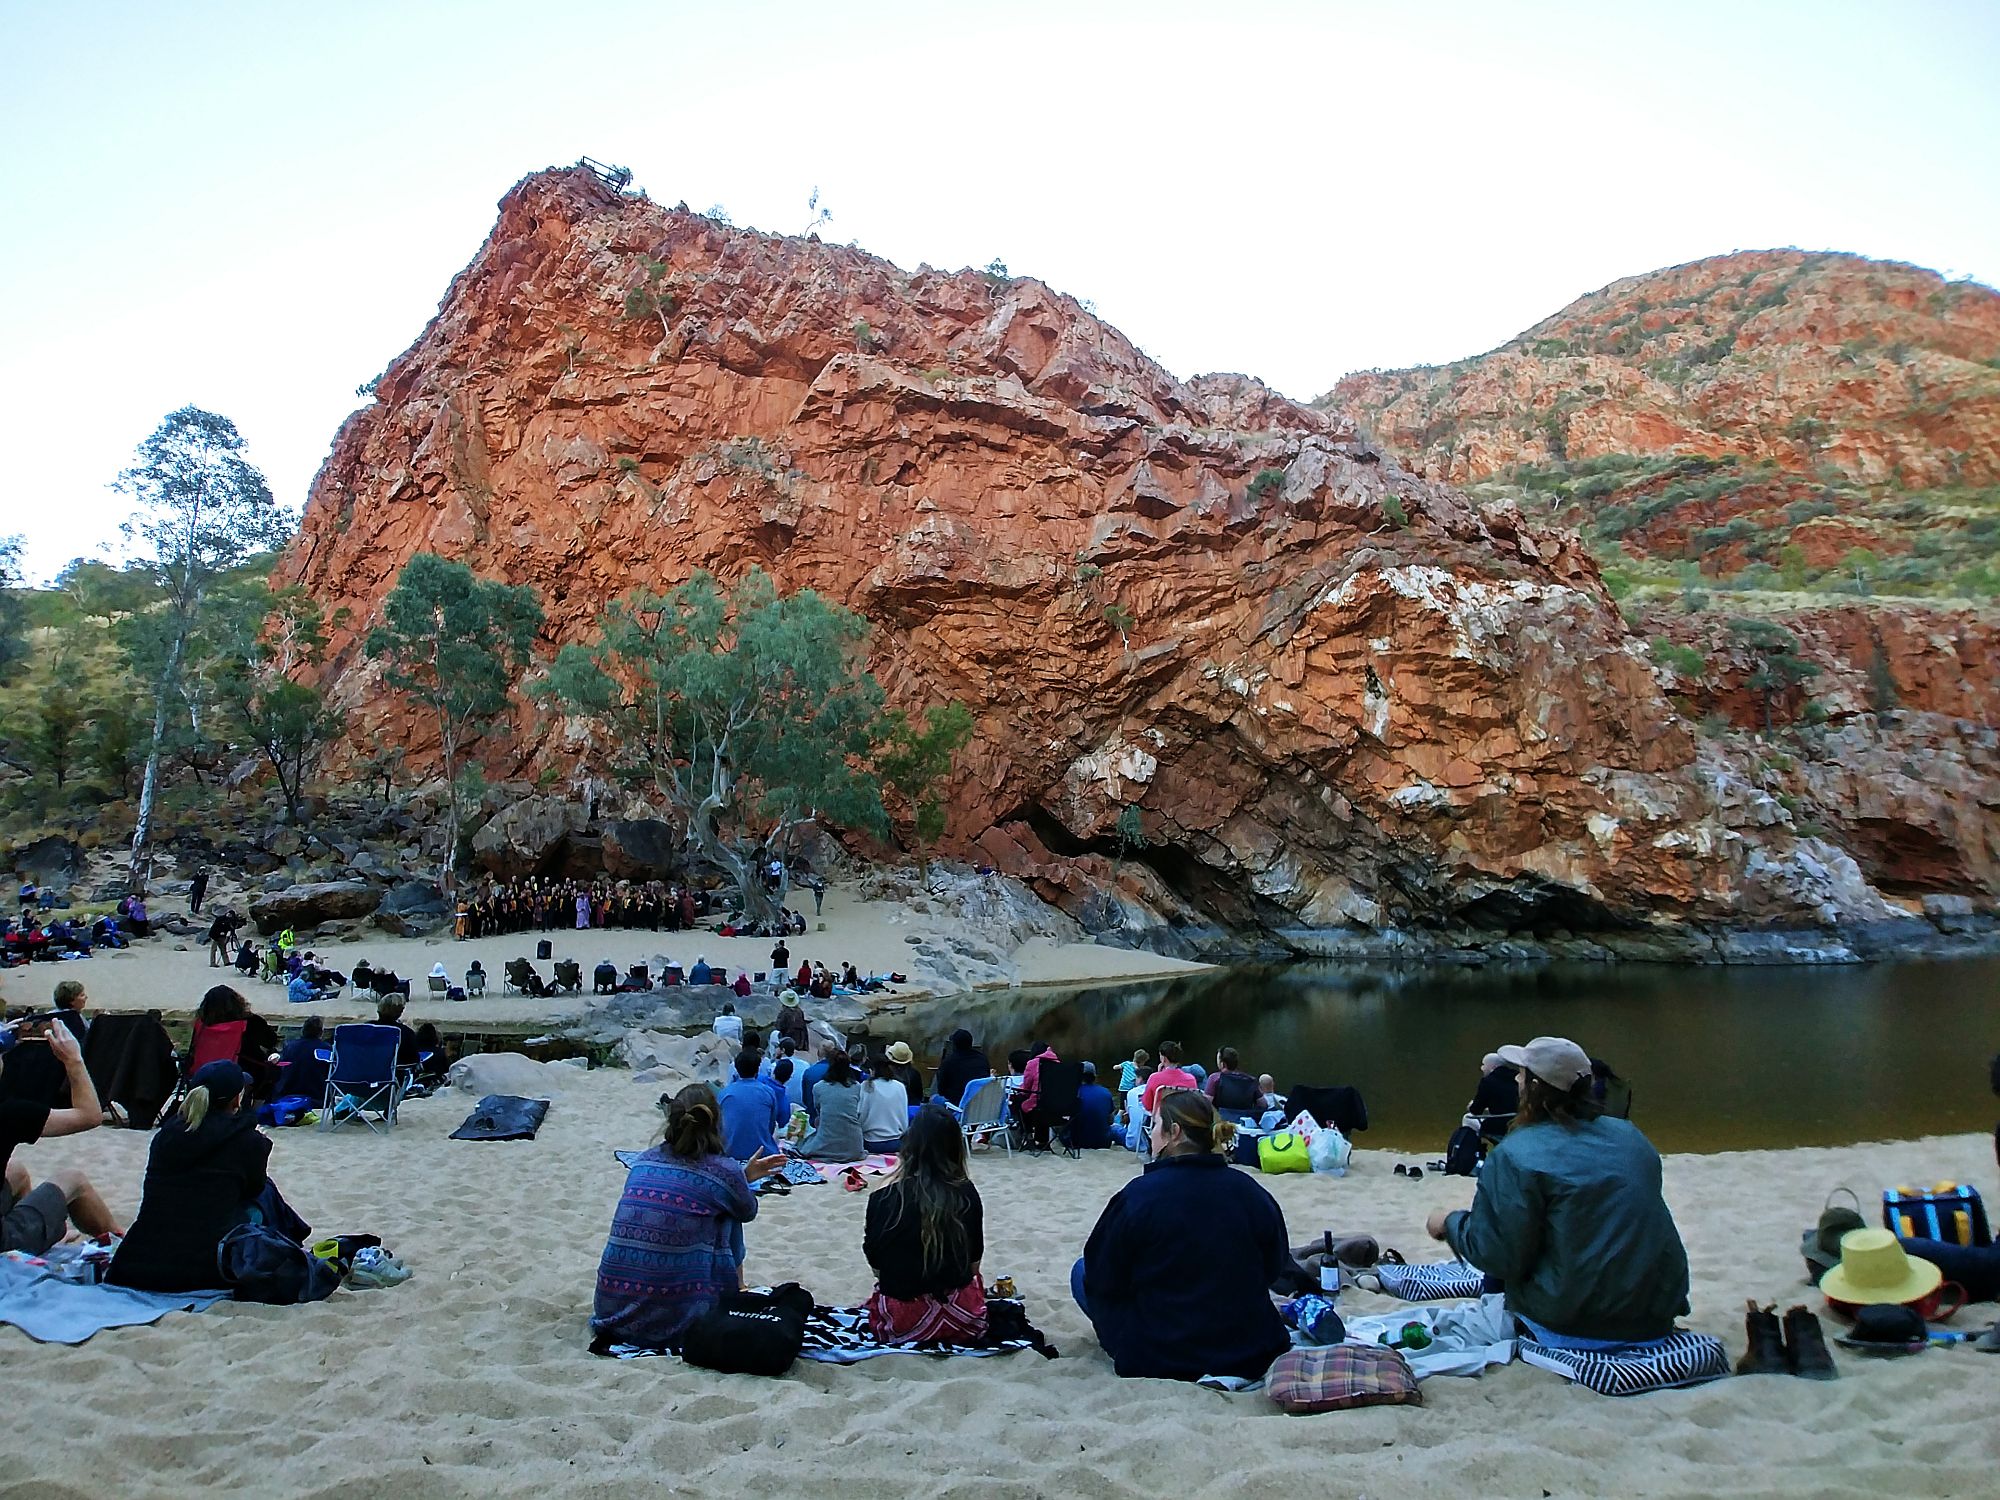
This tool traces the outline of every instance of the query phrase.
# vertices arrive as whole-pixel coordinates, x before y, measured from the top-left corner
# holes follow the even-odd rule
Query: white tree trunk
[[[156,796],[161,745],[165,732],[169,697],[178,672],[183,646],[182,640],[177,638],[170,649],[168,660],[156,686],[154,723],[144,772],[128,871],[128,885],[135,894],[144,890],[144,866],[152,813]]]

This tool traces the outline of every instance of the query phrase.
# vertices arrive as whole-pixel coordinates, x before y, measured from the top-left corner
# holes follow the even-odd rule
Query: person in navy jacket
[[[1072,1290],[1120,1376],[1196,1380],[1209,1374],[1259,1379],[1290,1341],[1267,1288],[1292,1264],[1283,1214],[1275,1200],[1250,1175],[1233,1170],[1226,1152],[1235,1127],[1219,1119],[1212,1101],[1192,1089],[1161,1094],[1152,1129],[1155,1161],[1108,1202],[1072,1272]]]

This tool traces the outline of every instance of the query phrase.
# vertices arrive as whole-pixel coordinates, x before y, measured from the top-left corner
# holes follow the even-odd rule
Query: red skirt
[[[927,1295],[914,1300],[892,1299],[877,1288],[866,1304],[873,1336],[883,1344],[898,1344],[924,1342],[977,1343],[986,1339],[988,1323],[984,1290],[976,1280],[945,1297]]]

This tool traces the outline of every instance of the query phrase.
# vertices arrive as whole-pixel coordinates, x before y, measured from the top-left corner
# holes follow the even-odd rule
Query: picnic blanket
[[[1386,1337],[1393,1340],[1411,1323],[1422,1324],[1432,1341],[1425,1349],[1403,1349],[1405,1360],[1417,1381],[1436,1375],[1477,1376],[1488,1366],[1510,1363],[1516,1352],[1515,1318],[1506,1310],[1504,1293],[1489,1293],[1475,1302],[1412,1308],[1386,1314],[1353,1317],[1345,1320],[1347,1341],[1377,1345]]]
[[[933,1357],[990,1357],[1032,1348],[1046,1359],[1058,1358],[1058,1352],[1027,1319],[1020,1299],[988,1298],[989,1333],[986,1341],[978,1344],[934,1343],[887,1346],[876,1341],[871,1333],[866,1307],[815,1306],[807,1321],[800,1358],[824,1363],[846,1365],[885,1355],[925,1355]],[[611,1358],[630,1359],[662,1355],[670,1352],[628,1344],[613,1344],[607,1352]]]
[[[13,1325],[38,1342],[79,1345],[103,1329],[152,1324],[171,1311],[201,1311],[231,1296],[226,1290],[173,1294],[149,1293],[111,1285],[80,1283],[63,1278],[60,1266],[42,1258],[0,1256],[0,1323]]]
[[[1524,1338],[1518,1344],[1521,1361],[1556,1373],[1601,1395],[1624,1396],[1702,1383],[1730,1374],[1726,1350],[1719,1339],[1683,1328],[1660,1339],[1609,1350],[1574,1350],[1543,1344]]]
[[[503,1141],[534,1138],[548,1113],[550,1102],[545,1099],[533,1099],[515,1095],[496,1094],[485,1096],[449,1138],[456,1140]]]

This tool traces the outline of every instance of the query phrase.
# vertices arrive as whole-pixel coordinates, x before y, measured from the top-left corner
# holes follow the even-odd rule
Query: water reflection
[[[1703,1151],[1856,1141],[1990,1128],[1997,1105],[1987,1089],[1987,1060],[2000,1045],[2000,958],[1976,958],[1839,968],[1715,969],[1641,965],[1365,968],[1330,965],[1234,968],[1152,983],[1060,991],[1007,991],[914,1008],[873,1028],[879,1037],[907,1039],[929,1060],[954,1026],[966,1025],[995,1058],[1034,1039],[1054,1041],[1061,1055],[1113,1064],[1171,1037],[1205,1063],[1222,1044],[1237,1046],[1246,1069],[1273,1073],[1282,1088],[1296,1082],[1353,1084],[1364,1091],[1373,1124],[1364,1144],[1436,1155],[1476,1082],[1479,1058],[1495,1045],[1544,1033],[1568,1035],[1613,1064],[1635,1088],[1635,1119],[1662,1149]]]

